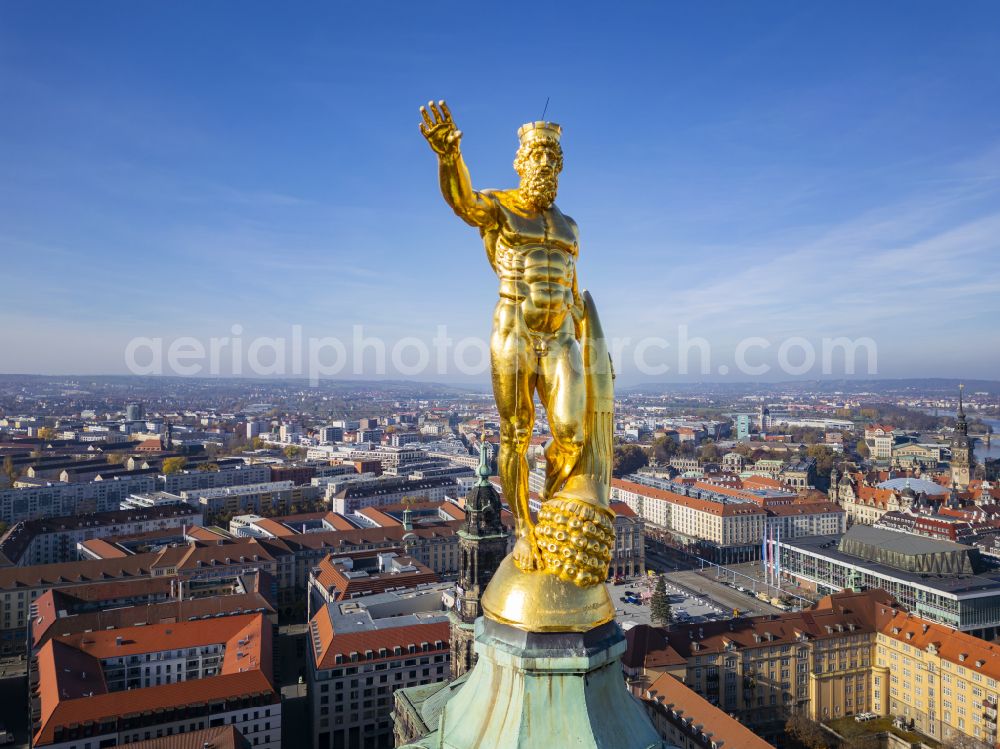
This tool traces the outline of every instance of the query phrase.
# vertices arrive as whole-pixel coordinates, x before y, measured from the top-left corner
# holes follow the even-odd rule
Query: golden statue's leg
[[[541,359],[538,386],[541,399],[545,406],[552,439],[546,449],[546,477],[544,498],[551,498],[565,482],[574,468],[581,453],[584,440],[584,422],[586,399],[586,386],[580,345],[572,336],[562,335],[551,342],[547,354]]]
[[[523,570],[538,569],[541,559],[535,544],[529,509],[528,466],[526,457],[534,422],[534,385],[536,380],[534,355],[530,340],[522,333],[518,315],[506,305],[500,304],[497,311],[491,345],[491,357],[493,388],[501,424],[500,452],[498,466],[505,498],[515,518],[517,540],[513,554],[515,563]]]

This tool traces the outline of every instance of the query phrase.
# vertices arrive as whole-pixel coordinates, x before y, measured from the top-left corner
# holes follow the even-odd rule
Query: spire
[[[960,384],[959,389],[959,396],[958,407],[956,415],[957,419],[956,432],[965,435],[968,433],[968,428],[965,414],[963,406],[963,398],[964,384]]]
[[[413,531],[412,514],[411,506],[407,503],[404,510],[402,514],[402,523],[404,531]]]
[[[485,433],[482,433],[480,441],[480,461],[476,471],[479,478],[476,485],[482,487],[490,486],[489,478],[491,474],[491,469],[487,458]]]

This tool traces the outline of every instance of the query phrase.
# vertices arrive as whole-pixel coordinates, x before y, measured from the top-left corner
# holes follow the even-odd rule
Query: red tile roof
[[[159,738],[137,741],[119,745],[118,749],[239,749],[248,746],[247,741],[234,725],[230,725],[176,734]]]
[[[637,515],[626,503],[617,501],[611,501],[609,507],[617,516],[630,517],[637,517]]]
[[[380,509],[373,507],[365,507],[356,512],[373,522],[379,527],[385,528],[390,527],[401,526],[400,521]]]
[[[449,622],[433,622],[339,634],[334,633],[329,616],[324,608],[312,620],[316,625],[314,632],[318,635],[319,645],[315,650],[316,668],[323,670],[337,666],[336,656],[341,655],[344,662],[351,663],[351,653],[356,653],[360,660],[378,660],[401,657],[393,654],[394,647],[400,647],[403,653],[408,653],[408,646],[413,645],[417,652],[448,652],[450,632]],[[427,651],[421,650],[424,642],[429,646]],[[383,648],[386,654],[379,654]],[[372,654],[366,657],[368,650]]]
[[[98,559],[111,559],[122,558],[130,556],[126,551],[115,545],[101,538],[95,538],[80,542],[78,545],[83,547]]]
[[[787,486],[780,481],[766,476],[749,476],[741,480],[744,488],[753,489],[753,488],[762,489],[771,489],[787,491]]]
[[[89,632],[55,637],[43,645],[37,656],[41,725],[34,738],[35,745],[53,743],[57,729],[90,722],[101,723],[146,712],[176,709],[193,704],[251,696],[264,696],[275,702],[279,699],[271,684],[272,627],[260,613],[216,619]],[[127,655],[223,643],[225,647],[220,675],[195,680],[108,693],[100,666],[100,659]]]
[[[297,532],[292,530],[280,522],[269,518],[263,518],[254,521],[254,525],[275,537],[279,538],[289,536],[297,535]]]
[[[734,747],[741,749],[774,749],[771,745],[737,720],[707,701],[670,674],[663,673],[642,691],[641,698],[655,710],[666,711],[667,719],[676,725],[683,724],[685,729],[696,737],[698,744],[709,744],[717,746]]]
[[[336,590],[335,600],[339,601],[354,598],[361,595],[381,593],[391,589],[414,588],[421,585],[438,582],[440,579],[434,571],[414,559],[407,557],[396,557],[399,562],[412,565],[416,570],[409,572],[388,572],[384,573],[374,572],[361,576],[352,576],[343,564],[334,563],[333,557],[328,556],[319,563],[316,581],[327,591]]]
[[[356,530],[357,526],[352,523],[339,513],[329,512],[324,515],[324,520],[336,530],[343,531],[349,531]]]
[[[714,515],[727,517],[739,515],[766,515],[765,510],[756,504],[742,503],[729,503],[725,504],[695,497],[690,497],[670,491],[663,490],[619,479],[611,478],[611,485],[622,490],[632,492],[648,498],[661,500]],[[718,487],[713,486],[710,490],[715,491]]]
[[[24,567],[12,567],[0,569],[0,590],[11,590],[19,588],[51,587],[55,586],[97,582],[112,578],[135,577],[145,577],[149,575],[151,567],[158,557],[157,553],[145,553],[119,559],[91,560]]]
[[[65,613],[65,603],[57,602],[57,591],[48,590],[35,601],[36,614],[31,623],[32,646],[37,648],[53,636],[84,632],[88,630],[99,631],[145,625],[182,622],[206,616],[235,615],[247,614],[257,611],[267,614],[273,613],[274,609],[262,594],[255,592],[164,601],[75,613]],[[61,608],[64,615],[58,615]]]
[[[974,673],[984,674],[989,678],[1000,680],[1000,644],[986,641],[970,634],[939,625],[902,611],[886,611],[890,616],[880,629],[881,634],[919,650],[926,650],[932,644],[940,657],[952,663],[963,667]]]

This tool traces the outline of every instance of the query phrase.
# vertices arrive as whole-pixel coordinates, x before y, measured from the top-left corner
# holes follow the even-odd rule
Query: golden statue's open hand
[[[451,113],[444,101],[440,100],[436,105],[432,102],[428,102],[428,106],[419,108],[424,121],[420,125],[421,132],[437,154],[444,155],[457,152],[462,133],[454,124]]]

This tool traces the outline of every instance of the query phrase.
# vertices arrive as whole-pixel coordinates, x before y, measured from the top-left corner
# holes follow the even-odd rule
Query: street
[[[741,615],[750,616],[757,616],[767,614],[780,614],[785,612],[753,596],[741,592],[736,589],[716,580],[709,574],[694,570],[682,571],[667,573],[667,579],[676,584],[682,585],[696,592],[703,592],[727,612],[728,616],[732,616],[733,610],[739,610]]]

